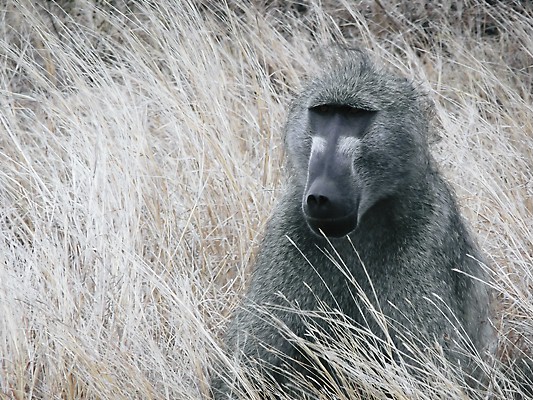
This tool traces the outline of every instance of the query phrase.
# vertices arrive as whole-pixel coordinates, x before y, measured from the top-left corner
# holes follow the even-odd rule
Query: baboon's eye
[[[360,138],[364,136],[373,119],[376,112],[342,104],[324,104],[309,108],[309,126],[312,133],[328,137],[327,136],[333,133],[337,136],[348,136]]]
[[[348,105],[336,104],[323,104],[317,106],[311,107],[310,110],[316,113],[321,114],[337,113],[341,113],[345,115],[357,115],[362,113],[369,112],[366,110]]]
[[[332,111],[333,107],[332,105],[326,104],[322,104],[324,105],[319,105],[311,108],[312,111],[319,113],[328,113]]]
[[[365,110],[358,108],[347,106],[344,109],[345,112],[350,115],[358,115],[367,112],[367,110]]]

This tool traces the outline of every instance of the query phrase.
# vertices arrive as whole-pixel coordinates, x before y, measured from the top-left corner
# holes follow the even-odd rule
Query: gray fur
[[[354,247],[363,261],[374,287],[380,307],[385,315],[416,332],[429,343],[438,341],[448,359],[470,372],[470,359],[455,352],[453,342],[459,338],[447,319],[455,316],[478,351],[484,352],[491,336],[488,321],[489,295],[485,285],[472,278],[486,279],[477,260],[480,256],[462,220],[450,189],[438,172],[427,146],[428,112],[425,101],[408,80],[393,75],[375,66],[366,55],[357,53],[309,83],[292,104],[286,126],[287,163],[289,174],[283,195],[269,223],[257,259],[250,286],[242,307],[237,310],[227,333],[225,344],[229,357],[242,357],[246,364],[257,362],[260,367],[270,371],[273,379],[284,392],[292,383],[275,368],[286,370],[286,359],[279,354],[299,360],[298,351],[284,337],[276,323],[269,322],[257,310],[257,306],[297,304],[301,310],[318,310],[318,298],[333,309],[339,309],[356,323],[369,327],[378,336],[384,336],[381,327],[354,301],[354,288],[321,250],[334,247],[350,273],[368,296],[375,298]],[[311,134],[309,126],[309,109],[322,104],[336,104],[376,111],[375,118],[351,154],[348,184],[356,188],[358,217],[355,230],[349,233],[349,238],[329,238],[331,243],[311,230],[304,215],[310,158]],[[211,383],[215,399],[237,398],[237,390],[225,381],[232,378],[220,369]],[[299,336],[305,335],[305,327],[299,314],[270,307],[272,314]],[[452,313],[441,313],[427,299],[437,300],[435,295],[444,301]],[[403,347],[393,328],[390,333],[399,349]],[[304,371],[294,363],[288,366]]]

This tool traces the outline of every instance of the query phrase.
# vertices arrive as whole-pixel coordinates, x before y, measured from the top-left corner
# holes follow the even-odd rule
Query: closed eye
[[[313,107],[311,107],[310,110],[315,112],[317,113],[324,114],[329,113],[333,111],[333,109],[332,105],[326,104],[322,104],[324,105],[320,105]]]
[[[333,134],[335,137],[344,136],[349,136],[359,138],[363,137],[367,131],[377,112],[341,104],[323,104],[309,108],[309,121],[312,134],[327,137]]]
[[[311,107],[310,106],[309,110],[318,114],[323,114],[340,113],[346,115],[357,115],[363,113],[367,113],[371,110],[361,109],[363,108],[353,107],[348,105],[336,104],[323,104]]]

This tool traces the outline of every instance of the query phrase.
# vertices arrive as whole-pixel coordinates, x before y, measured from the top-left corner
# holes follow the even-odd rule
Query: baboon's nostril
[[[307,197],[307,203],[309,207],[319,207],[323,206],[329,202],[329,201],[328,197],[321,195],[316,195],[312,194]]]

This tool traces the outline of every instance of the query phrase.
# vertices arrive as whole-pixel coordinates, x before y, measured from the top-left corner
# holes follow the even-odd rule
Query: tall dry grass
[[[0,5],[0,395],[3,399],[199,399],[207,396],[209,366],[230,313],[243,293],[255,251],[271,208],[280,191],[283,174],[282,127],[291,95],[318,68],[321,51],[334,43],[369,48],[374,58],[416,81],[435,103],[433,153],[456,191],[464,212],[488,260],[498,297],[493,321],[500,331],[499,359],[506,363],[518,355],[514,344],[527,351],[533,341],[533,13],[527,4],[446,1],[426,8],[424,2],[360,1],[287,3],[174,1],[169,0],[118,2],[81,0],[50,2],[7,0]],[[398,398],[424,398],[424,391],[407,378],[390,382]],[[453,380],[437,389],[443,398],[457,398],[460,389]],[[495,399],[509,396],[504,386],[493,389]],[[348,346],[339,356],[351,370]]]

